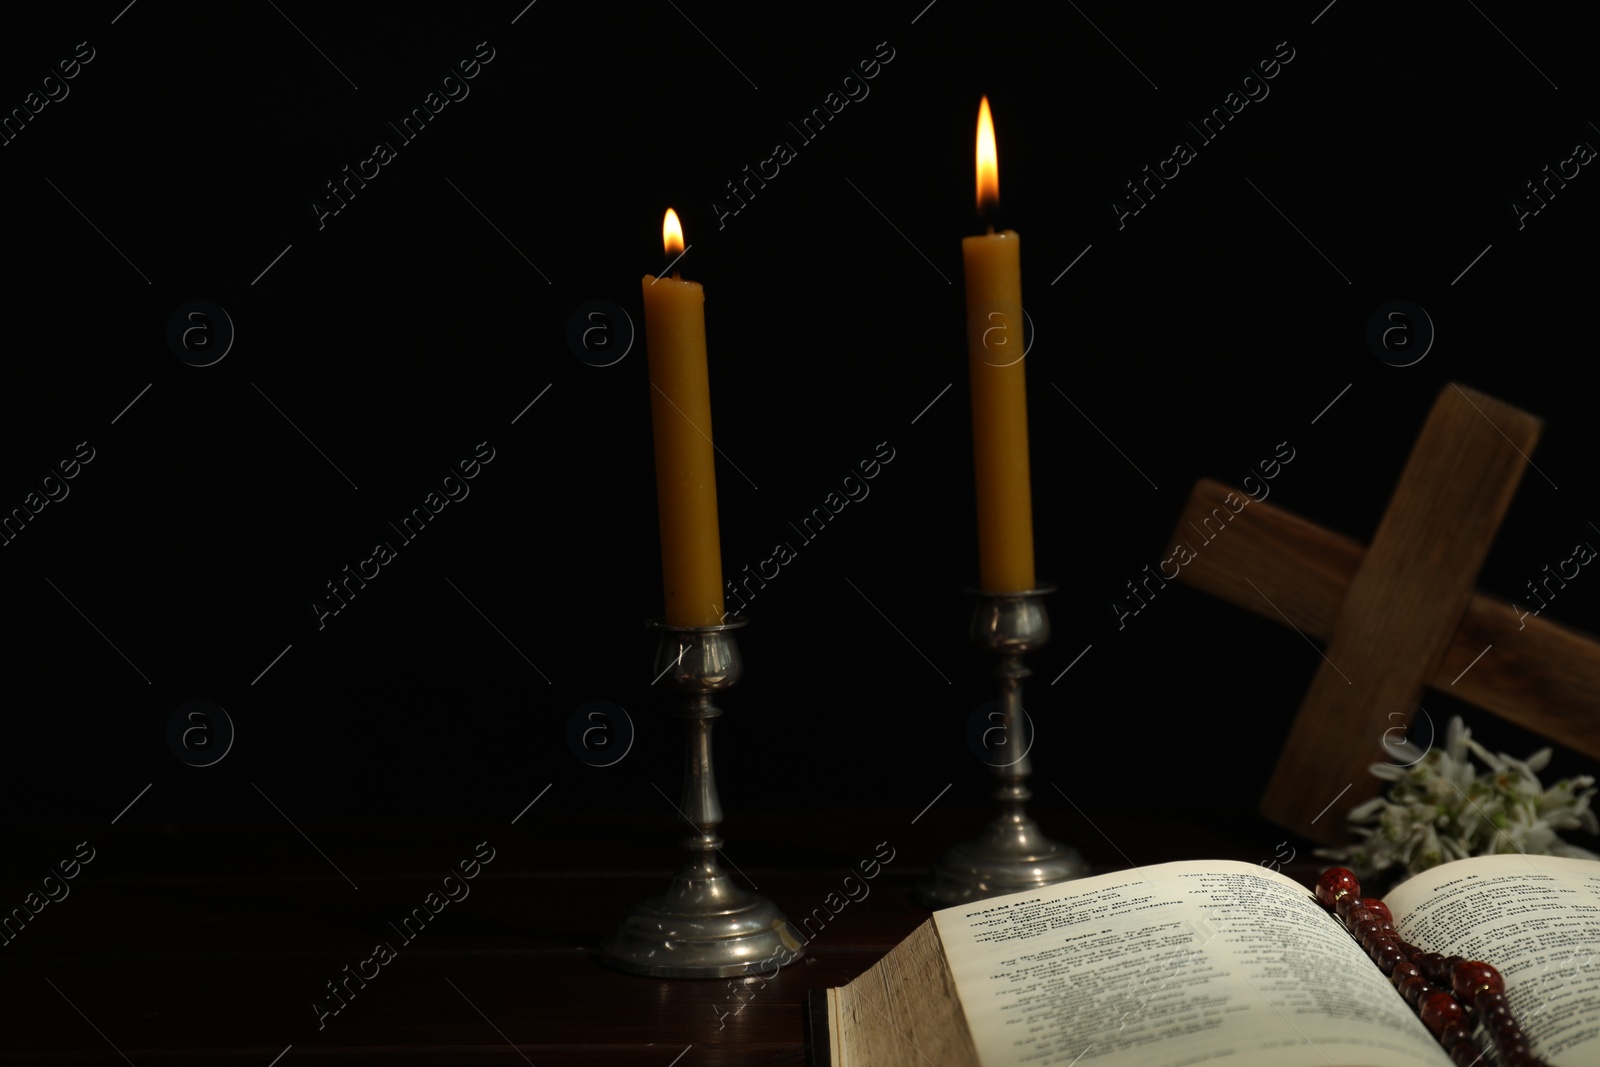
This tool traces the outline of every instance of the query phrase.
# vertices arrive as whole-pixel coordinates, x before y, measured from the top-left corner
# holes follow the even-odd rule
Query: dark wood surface
[[[943,846],[977,832],[983,812],[897,812],[746,815],[725,826],[726,853],[743,877],[796,918],[812,910],[884,841],[896,851],[865,898],[848,904],[812,937],[805,957],[762,988],[737,990],[728,980],[656,980],[612,972],[597,961],[596,945],[630,903],[665,887],[679,830],[663,819],[598,815],[585,819],[534,809],[518,822],[376,824],[302,823],[303,837],[287,824],[60,827],[11,835],[4,860],[3,907],[11,909],[81,840],[96,849],[62,900],[45,906],[0,953],[0,1059],[9,1064],[243,1064],[288,1067],[304,1064],[637,1064],[651,1067],[807,1063],[804,1001],[809,990],[845,983],[874,962],[930,914],[911,900],[910,888]],[[1319,867],[1306,845],[1248,814],[1209,819],[1191,808],[1182,822],[1097,814],[1041,817],[1048,832],[1081,848],[1097,872],[1174,859],[1224,857],[1256,862],[1291,859],[1284,871],[1308,883]],[[449,905],[407,945],[390,930],[482,840],[496,851],[463,900]],[[310,1004],[347,964],[354,969],[383,940],[399,951],[321,1030]]]

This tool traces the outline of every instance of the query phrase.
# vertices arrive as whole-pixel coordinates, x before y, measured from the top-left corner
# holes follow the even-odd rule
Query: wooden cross
[[[1452,384],[1440,391],[1369,547],[1317,526],[1274,505],[1252,500],[1234,515],[1242,494],[1210,478],[1197,481],[1176,528],[1174,540],[1189,541],[1206,518],[1224,528],[1179,569],[1181,581],[1324,642],[1323,658],[1291,730],[1259,808],[1266,818],[1327,845],[1345,841],[1349,808],[1376,794],[1381,783],[1367,771],[1370,762],[1394,759],[1383,738],[1395,739],[1419,706],[1424,686],[1446,692],[1586,755],[1600,759],[1600,641],[1474,590],[1475,580],[1541,431],[1541,420],[1481,393]]]

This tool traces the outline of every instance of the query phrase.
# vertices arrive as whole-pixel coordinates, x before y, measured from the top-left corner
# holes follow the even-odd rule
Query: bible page
[[[1425,950],[1485,961],[1495,966],[1505,980],[1507,1001],[1537,1054],[1555,1067],[1593,1067],[1600,1062],[1600,861],[1514,854],[1472,858],[1440,865],[1403,883],[1386,897],[1401,937]]]
[[[1235,860],[1168,863],[1097,876],[945,909],[934,916],[976,1048],[985,1067],[1193,1067],[1449,1067],[1449,1059],[1382,973],[1308,890],[1279,873]]]

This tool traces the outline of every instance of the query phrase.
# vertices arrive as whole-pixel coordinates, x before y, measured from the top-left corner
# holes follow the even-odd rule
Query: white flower
[[[1594,777],[1582,775],[1544,787],[1537,776],[1548,764],[1553,750],[1545,747],[1524,760],[1489,751],[1473,739],[1458,715],[1448,723],[1444,745],[1417,756],[1415,747],[1405,751],[1409,764],[1375,763],[1368,768],[1374,776],[1390,783],[1386,793],[1354,807],[1347,816],[1359,843],[1347,849],[1316,849],[1317,855],[1353,864],[1361,878],[1400,864],[1410,875],[1454,859],[1513,852],[1598,858],[1595,853],[1562,840],[1555,831],[1579,829],[1600,835],[1600,821],[1590,803],[1596,792]],[[1470,760],[1475,754],[1490,770],[1480,773]]]

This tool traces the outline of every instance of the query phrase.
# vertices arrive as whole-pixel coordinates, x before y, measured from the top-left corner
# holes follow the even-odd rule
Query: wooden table
[[[805,958],[752,994],[724,980],[654,980],[612,972],[596,960],[596,945],[631,901],[662,890],[674,864],[677,830],[664,819],[597,815],[579,819],[551,810],[518,823],[300,823],[304,838],[285,823],[52,828],[10,836],[0,906],[10,910],[81,839],[96,850],[63,899],[45,906],[0,952],[0,1059],[9,1064],[259,1065],[390,1064],[681,1065],[807,1063],[804,1000],[811,989],[842,984],[870,965],[929,915],[908,894],[942,846],[975,833],[985,812],[932,811],[912,823],[913,812],[745,814],[725,826],[729,860],[798,922],[885,840],[896,851],[864,899],[850,903],[814,935]],[[1046,831],[1079,847],[1098,871],[1181,858],[1272,859],[1285,834],[1247,813],[1200,825],[1089,812],[1091,820],[1040,813]],[[484,840],[496,851],[463,900],[449,904],[407,945],[391,929]],[[387,940],[399,953],[319,1029],[312,998],[334,1004],[324,989]],[[1285,871],[1309,884],[1319,866],[1302,841]]]

